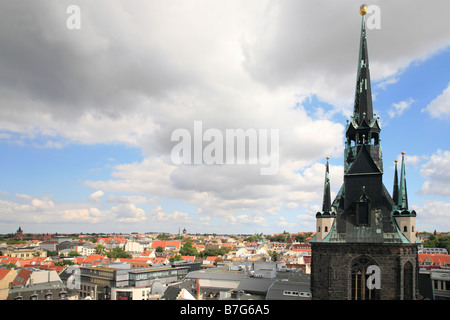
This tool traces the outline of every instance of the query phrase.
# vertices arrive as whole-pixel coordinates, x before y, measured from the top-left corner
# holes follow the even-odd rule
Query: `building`
[[[14,234],[14,239],[20,239],[18,240],[24,239],[24,235],[22,230],[20,226],[19,225],[18,231],[17,229],[15,236]]]
[[[430,254],[448,254],[448,250],[444,248],[433,248],[425,247],[421,249],[420,248],[419,253]]]
[[[10,284],[16,277],[18,273],[18,271],[14,269],[4,268],[0,268],[0,300],[6,300],[8,296],[9,292]]]
[[[360,12],[362,17],[359,58],[353,115],[346,127],[346,141],[344,153],[344,182],[333,202],[330,197],[329,165],[327,158],[322,212],[316,213],[317,233],[310,241],[312,251],[311,264],[311,280],[312,298],[318,300],[329,299],[354,300],[377,299],[387,300],[402,299],[416,299],[418,276],[418,241],[415,236],[415,211],[408,210],[404,154],[403,152],[400,180],[398,180],[396,168],[392,198],[383,183],[383,164],[380,139],[381,128],[379,120],[373,112],[365,20],[366,6],[361,6]]]
[[[12,247],[2,251],[4,256],[13,258],[26,259],[31,259],[34,257],[47,257],[47,252],[38,248],[16,248]]]
[[[419,291],[421,299],[432,300],[450,300],[450,270],[447,268],[421,268],[419,274]]]
[[[44,270],[33,267],[27,267],[21,269],[11,283],[7,300],[64,300],[78,298],[78,292],[71,290],[64,284],[55,270]]]
[[[261,262],[244,261],[209,269],[191,272],[187,275],[183,282],[187,284],[186,288],[199,299],[212,300],[311,300],[310,277],[304,273],[301,269],[295,270],[287,270],[285,263]]]
[[[84,299],[88,298],[96,300],[136,300],[149,299],[152,295],[164,293],[153,285],[155,281],[159,282],[165,288],[169,284],[180,281],[186,276],[193,265],[186,265],[151,267],[132,268],[129,263],[112,263],[106,264],[104,263],[97,266],[83,266],[79,267],[79,272],[73,269],[74,276],[64,277],[71,281],[75,280],[74,286],[79,287],[80,298]]]
[[[107,237],[105,238],[99,238],[97,241],[97,245],[101,245],[105,247],[106,250],[111,250],[115,248],[124,248],[127,241],[127,239],[119,237]]]

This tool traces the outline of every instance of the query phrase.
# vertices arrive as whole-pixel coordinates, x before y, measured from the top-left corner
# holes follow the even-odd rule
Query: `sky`
[[[343,182],[344,129],[353,109],[361,22],[359,11],[362,1],[177,0],[83,1],[22,0],[1,2],[0,22],[0,233],[14,233],[20,225],[24,233],[164,232],[177,233],[184,228],[190,233],[246,234],[315,231],[315,213],[321,209],[326,157],[330,157],[330,180],[333,199]],[[450,4],[447,0],[435,1],[380,0],[366,3],[380,10],[368,12],[366,17],[375,23],[367,32],[374,112],[380,117],[384,168],[383,183],[392,193],[394,160],[405,156],[409,206],[417,212],[416,231],[450,231],[450,34],[448,23]],[[253,159],[249,152],[239,158],[236,149],[229,148],[226,132],[239,130],[257,135],[247,146],[268,147],[267,158],[260,153]],[[174,151],[181,148],[187,159],[194,159],[199,149],[200,162],[177,162]],[[235,156],[245,163],[218,161],[221,150]],[[261,174],[269,162],[277,169],[270,174]]]

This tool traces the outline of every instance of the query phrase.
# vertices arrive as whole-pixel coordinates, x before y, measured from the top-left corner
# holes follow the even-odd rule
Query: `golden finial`
[[[367,13],[368,9],[367,5],[364,4],[360,6],[360,15],[363,16]]]
[[[328,161],[329,157],[329,156],[327,156],[326,158]]]
[[[403,151],[400,153],[403,155],[406,153]]]
[[[395,163],[399,162],[397,161],[399,160],[395,159]]]

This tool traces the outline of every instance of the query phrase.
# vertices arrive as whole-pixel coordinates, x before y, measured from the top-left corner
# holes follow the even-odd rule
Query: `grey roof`
[[[239,281],[244,279],[249,277],[248,276],[248,275],[240,273],[224,272],[214,272],[196,271],[192,271],[186,275],[186,279],[213,279],[218,280]]]
[[[305,282],[293,281],[288,281],[278,280],[273,282],[273,285],[267,290],[266,300],[311,300],[310,284]],[[285,294],[286,290],[294,294],[290,294],[292,295]]]
[[[249,278],[247,279],[243,279],[236,290],[241,290],[246,292],[255,293],[266,293],[276,279],[258,278]]]

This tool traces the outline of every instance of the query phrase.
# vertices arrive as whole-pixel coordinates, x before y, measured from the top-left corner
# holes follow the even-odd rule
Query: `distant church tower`
[[[23,232],[20,226],[19,226],[18,230],[17,230],[15,235],[14,238],[17,239],[23,239],[24,237]]]
[[[402,154],[402,163],[400,181],[397,176],[397,163],[395,172],[393,196],[392,198],[382,182],[383,168],[380,134],[381,128],[378,120],[373,113],[365,21],[367,6],[361,6],[360,11],[362,18],[359,58],[353,117],[346,127],[346,142],[344,156],[344,182],[331,205],[328,159],[327,157],[323,204],[322,211],[316,214],[317,229],[316,234],[310,242],[312,247],[311,278],[311,287],[313,299],[365,300],[370,299],[415,299],[418,292],[418,241],[415,236],[415,212],[408,209],[405,171],[404,151]]]

